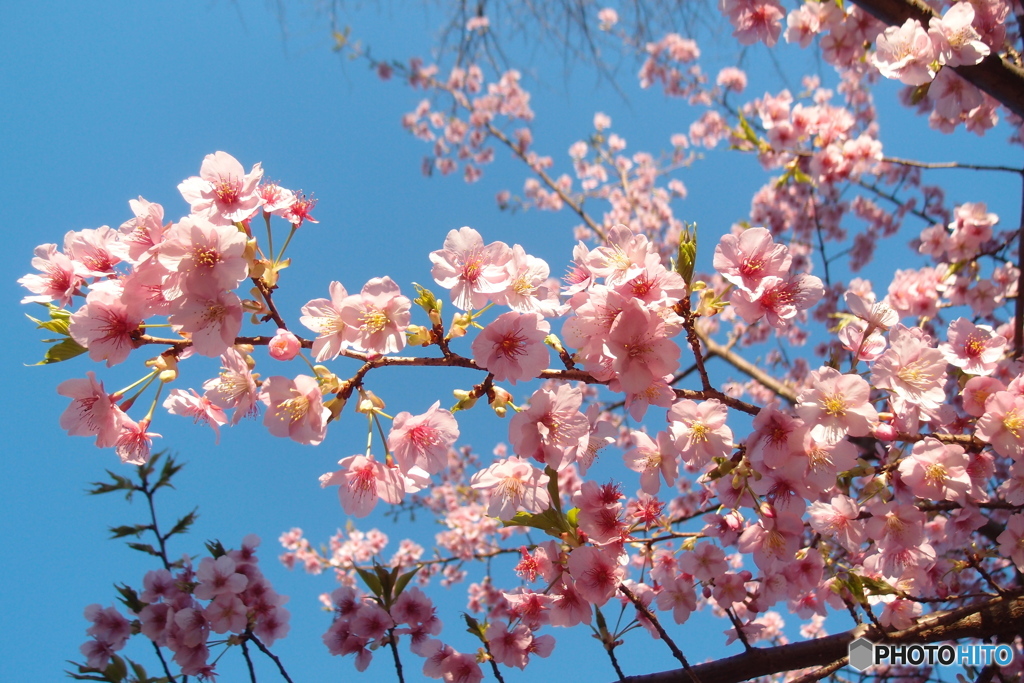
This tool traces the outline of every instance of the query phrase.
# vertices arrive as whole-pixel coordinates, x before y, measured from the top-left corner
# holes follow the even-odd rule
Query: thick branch
[[[955,71],[962,77],[990,95],[1019,116],[1024,117],[1024,70],[993,52],[977,65],[955,67]],[[908,19],[917,19],[927,28],[930,18],[938,16],[923,0],[852,0],[871,15],[890,25],[900,26]]]
[[[841,634],[776,647],[755,649],[732,657],[693,666],[693,670],[703,683],[735,683],[777,673],[829,665],[848,655],[848,646],[851,641],[862,636],[876,642],[902,643],[951,641],[967,638],[986,638],[999,635],[1012,637],[1024,631],[1024,596],[1002,597],[961,608],[933,614],[921,619],[915,627],[886,635],[862,625]],[[628,683],[673,683],[687,679],[685,672],[680,669],[651,674],[627,677]]]

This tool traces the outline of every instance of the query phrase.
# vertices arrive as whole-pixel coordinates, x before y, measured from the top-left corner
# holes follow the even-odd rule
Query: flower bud
[[[411,325],[406,329],[407,343],[411,346],[428,346],[431,342],[431,331],[424,326],[415,325]]]
[[[472,323],[472,316],[466,313],[459,313],[454,316],[452,324],[448,334],[448,338],[456,338],[464,336],[467,332],[469,327]]]
[[[454,390],[453,393],[458,402],[451,410],[452,413],[460,410],[466,410],[472,408],[477,402],[478,398],[472,391],[460,390]]]
[[[367,414],[384,410],[385,405],[384,401],[368,390],[359,389],[359,402],[356,411],[362,413]]]
[[[339,396],[334,397],[336,398],[331,399],[324,404],[330,412],[330,416],[328,422],[338,419],[347,402],[347,401]]]
[[[158,379],[164,383],[168,383],[177,379],[178,373],[177,367],[178,363],[177,355],[169,354],[163,354],[145,362],[146,365],[158,371]]]
[[[691,283],[693,275],[697,251],[696,222],[692,226],[685,222],[680,237],[675,268],[676,272],[683,278],[687,285]]]
[[[508,405],[512,399],[512,395],[507,391],[495,385],[492,389],[493,396],[490,401],[490,405],[495,412],[497,416],[503,418],[506,414]]]
[[[270,341],[268,345],[268,352],[271,357],[277,360],[286,361],[293,359],[301,351],[301,343],[294,333],[279,327],[276,334]]]

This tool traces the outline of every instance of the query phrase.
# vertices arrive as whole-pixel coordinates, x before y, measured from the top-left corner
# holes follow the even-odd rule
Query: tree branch
[[[843,633],[817,639],[768,648],[759,648],[720,660],[692,666],[693,671],[703,683],[737,683],[762,676],[814,667],[827,667],[847,656],[849,643],[860,636],[876,642],[899,643],[924,643],[1004,635],[1011,638],[1024,631],[1024,596],[999,597],[957,609],[934,613],[920,619],[918,624],[906,630],[885,634],[862,625]],[[675,683],[686,678],[684,670],[679,669],[644,675],[627,677],[627,683]]]
[[[1024,117],[1024,70],[993,52],[980,63],[972,66],[960,66],[953,68],[960,76],[988,94],[1019,116]],[[930,19],[939,15],[921,0],[854,0],[852,1],[873,16],[892,26],[900,26],[908,19],[917,19],[926,29]]]

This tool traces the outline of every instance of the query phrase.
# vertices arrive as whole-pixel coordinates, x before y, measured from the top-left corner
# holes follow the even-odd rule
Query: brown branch
[[[666,632],[653,612],[624,584],[619,584],[619,589],[630,601],[635,607],[638,612],[648,619],[655,628],[663,641],[667,644],[673,655],[683,666],[692,683],[703,683],[691,666],[682,652]]]
[[[706,335],[697,331],[709,355],[717,356],[767,388],[780,397],[792,404],[796,404],[797,396],[794,390],[773,377],[757,366],[725,346],[719,344]]]
[[[527,164],[531,169],[550,189],[556,193],[565,204],[571,208],[602,241],[606,241],[606,235],[602,228],[583,210],[582,205],[573,200],[544,170],[531,164],[524,153],[500,130],[488,121],[486,125],[489,133],[511,149],[515,155]]]
[[[959,75],[990,95],[1017,115],[1024,118],[1024,69],[992,52],[981,63],[971,66],[959,66],[954,68]],[[931,18],[939,16],[922,0],[852,0],[859,6],[876,18],[892,26],[900,26],[908,19],[917,19],[926,29]]]
[[[931,614],[920,619],[918,624],[908,629],[885,634],[862,625],[846,632],[822,638],[768,648],[759,648],[720,660],[696,665],[692,667],[703,683],[738,683],[758,677],[819,666],[827,667],[847,656],[849,643],[860,636],[876,642],[899,643],[925,643],[997,636],[1013,637],[1024,630],[1024,596],[1000,597],[961,608]],[[680,669],[626,678],[629,683],[678,683],[686,674]]]

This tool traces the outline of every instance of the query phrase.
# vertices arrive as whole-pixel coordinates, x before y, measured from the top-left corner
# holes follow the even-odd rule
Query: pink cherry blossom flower
[[[89,350],[89,357],[96,362],[106,360],[107,368],[125,360],[136,346],[135,336],[139,333],[139,327],[143,320],[138,311],[129,308],[122,300],[120,285],[111,280],[95,286],[86,298],[86,304],[71,316],[69,323],[69,334],[79,344]]]
[[[495,303],[506,306],[519,313],[535,312],[547,316],[552,316],[558,313],[557,287],[553,289],[548,287],[550,268],[545,261],[526,253],[522,246],[517,244],[512,247],[511,257],[506,266],[510,277],[507,288],[492,297]]]
[[[999,455],[1012,458],[1016,461],[1024,459],[1024,396],[1006,391],[1001,391],[996,393],[986,401],[984,415],[977,421],[976,436],[990,444]]]
[[[129,206],[136,217],[123,223],[119,228],[121,235],[120,241],[127,247],[128,254],[127,259],[136,265],[151,255],[155,247],[162,242],[164,233],[171,224],[164,225],[164,210],[160,204],[148,201],[140,196],[137,200],[129,200]]]
[[[274,436],[287,437],[304,444],[317,445],[324,439],[330,410],[323,405],[321,392],[316,378],[301,375],[292,380],[279,376],[271,377],[264,381],[259,397],[268,408],[263,423]]]
[[[268,354],[273,358],[277,360],[286,361],[293,359],[301,351],[301,343],[297,337],[293,333],[286,329],[279,328],[274,336],[268,344]]]
[[[891,391],[901,400],[927,410],[936,410],[945,399],[946,361],[941,351],[932,347],[933,341],[921,328],[908,328],[898,324],[889,331],[890,348],[881,355],[874,364],[870,378],[872,385]],[[904,411],[897,401],[895,405],[898,412]]]
[[[366,283],[359,294],[346,297],[341,304],[340,313],[341,320],[352,330],[349,337],[353,347],[364,352],[380,354],[394,353],[405,347],[406,341],[404,333],[410,322],[411,301],[400,293],[398,285],[389,277],[373,278]]]
[[[1018,513],[1010,516],[1003,531],[996,539],[999,544],[999,552],[1001,556],[1010,558],[1019,571],[1024,571],[1024,513]]]
[[[984,325],[977,326],[965,318],[959,318],[950,324],[946,343],[940,345],[939,349],[949,364],[962,368],[965,373],[984,376],[992,374],[1003,356],[1007,341],[1005,337],[994,332],[991,327]]]
[[[340,470],[322,475],[320,481],[322,487],[335,485],[339,487],[339,499],[346,514],[364,518],[372,511],[379,499],[392,504],[400,503],[404,495],[403,483],[398,469],[378,462],[372,456],[352,455],[339,461]]]
[[[66,308],[71,302],[73,297],[85,283],[84,278],[76,272],[74,262],[66,255],[60,252],[55,244],[44,244],[36,247],[31,265],[41,273],[26,275],[18,280],[19,284],[35,294],[22,298],[21,303],[57,301],[58,305]]]
[[[313,343],[312,351],[317,362],[334,359],[355,340],[355,329],[346,325],[342,317],[342,311],[345,301],[348,296],[347,291],[341,283],[335,281],[330,284],[330,299],[317,299],[309,301],[302,309],[303,315],[299,318],[302,324],[319,335]]]
[[[211,600],[220,595],[241,593],[246,587],[249,580],[247,576],[236,572],[236,562],[228,556],[224,555],[216,559],[208,557],[202,559],[196,572],[196,579],[198,583],[193,591],[193,595],[200,600]]]
[[[120,431],[114,444],[115,451],[124,464],[142,465],[148,462],[151,452],[153,438],[162,436],[148,431],[150,420],[146,419],[136,422],[126,415],[122,419],[120,425]]]
[[[180,222],[170,228],[158,250],[158,260],[170,273],[165,283],[165,296],[170,301],[186,295],[201,292],[208,295],[233,290],[247,275],[247,264],[243,256],[247,241],[245,235],[233,226],[216,225],[201,217],[192,215],[182,218]]]
[[[128,247],[120,242],[118,232],[108,226],[101,226],[101,228],[67,232],[65,236],[64,251],[74,263],[78,274],[87,277],[102,277],[112,274],[115,266],[128,256]]]
[[[752,424],[754,430],[748,438],[746,444],[748,457],[752,463],[763,461],[768,468],[780,467],[794,451],[791,442],[793,437],[804,424],[786,412],[779,410],[778,401],[772,401],[761,409]]]
[[[503,620],[491,624],[487,631],[488,646],[492,655],[497,662],[510,667],[525,669],[528,659],[530,646],[533,639],[529,629],[524,625],[520,624],[510,631]]]
[[[611,368],[617,373],[617,379],[626,391],[636,393],[646,390],[655,381],[676,371],[679,365],[680,347],[668,339],[671,332],[659,315],[646,308],[638,299],[629,299],[623,306],[622,311],[611,326],[604,347],[604,352],[612,358]]]
[[[238,596],[230,593],[224,593],[217,596],[204,610],[205,616],[214,632],[221,634],[228,633],[240,633],[244,631],[248,622],[246,605]]]
[[[219,426],[226,424],[228,420],[223,409],[214,404],[211,400],[200,395],[194,390],[185,391],[180,389],[173,389],[162,405],[172,414],[190,417],[197,423],[203,422],[209,425],[213,430],[219,444]]]
[[[935,49],[928,34],[917,19],[908,19],[901,27],[890,26],[877,38],[875,51],[870,58],[871,63],[887,78],[896,79],[908,85],[922,85],[930,82],[935,74],[931,65],[936,59]]]
[[[819,278],[805,274],[787,276],[786,278],[771,276],[763,278],[758,290],[751,292],[741,289],[733,290],[730,300],[739,315],[749,324],[765,317],[771,326],[777,328],[785,328],[798,314],[814,305],[821,299],[825,292],[822,282]]]
[[[216,357],[222,354],[233,345],[241,329],[243,314],[241,299],[232,291],[222,291],[215,294],[198,294],[176,299],[172,304],[172,312],[168,320],[178,331],[190,335],[192,342],[192,347],[198,354],[209,357]]]
[[[654,440],[644,432],[634,431],[631,436],[636,446],[625,453],[623,457],[628,468],[641,474],[641,489],[652,496],[658,493],[662,478],[669,487],[674,485],[678,472],[678,453],[672,441],[672,437],[666,432],[659,432]]]
[[[858,376],[843,374],[830,367],[824,367],[811,373],[809,386],[800,393],[797,414],[808,424],[813,425],[811,432],[812,437],[828,445],[836,443],[848,434],[852,436],[867,436],[871,431],[871,424],[878,419],[877,412],[869,401],[870,388],[866,381]]]
[[[664,611],[671,610],[673,614],[673,618],[678,625],[686,622],[691,614],[697,609],[695,589],[692,580],[679,576],[670,578],[662,583],[655,600],[659,609]]]
[[[510,280],[507,265],[512,257],[512,250],[503,242],[495,242],[485,246],[479,233],[471,228],[464,227],[459,230],[451,230],[445,239],[444,248],[430,253],[430,259],[433,264],[432,275],[439,285],[451,290],[451,299],[455,306],[465,311],[483,308],[493,295],[506,290]]]
[[[319,222],[311,214],[312,210],[316,207],[318,200],[310,196],[308,197],[300,191],[296,193],[293,201],[280,215],[295,226],[296,229],[302,226],[303,223],[307,221],[315,224]]]
[[[521,458],[513,456],[495,463],[486,469],[475,474],[471,480],[470,487],[489,493],[488,515],[504,520],[509,520],[520,510],[531,512],[542,512],[551,506],[551,500],[546,488],[549,478],[540,470]]]
[[[257,188],[264,172],[258,162],[247,175],[237,159],[222,151],[205,156],[198,177],[193,176],[180,183],[178,189],[186,201],[191,205],[193,214],[202,215],[216,225],[229,225],[247,220],[255,213],[261,201]]]
[[[447,457],[449,449],[453,446],[459,435],[458,424],[450,411],[441,408],[438,400],[424,414],[415,416],[405,411],[398,413],[395,417],[387,440],[389,449],[400,469],[405,473],[414,466],[420,467],[429,473],[439,472],[447,466]]]
[[[769,276],[782,277],[790,271],[791,257],[786,246],[774,243],[770,232],[761,226],[744,230],[737,235],[731,233],[723,235],[715,249],[713,263],[715,270],[726,280],[751,292],[758,290],[763,279]]]
[[[548,366],[549,356],[544,340],[550,331],[550,324],[537,313],[524,313],[509,312],[501,315],[485,327],[472,343],[473,357],[476,364],[494,374],[494,379],[498,381],[509,381],[515,385],[517,381],[528,380],[538,376]]]
[[[942,68],[938,72],[929,87],[928,96],[933,103],[935,113],[945,118],[959,121],[961,117],[966,115],[983,104],[983,96],[980,90],[957,74],[952,68]],[[955,234],[953,244],[956,244]]]
[[[509,424],[509,437],[516,454],[525,457],[531,457],[557,471],[561,471],[573,463],[581,453],[585,453],[589,440],[590,426],[586,415],[579,411],[583,398],[580,389],[563,383],[553,391],[543,388],[532,394],[528,407],[515,415]]]
[[[569,573],[572,575],[574,588],[584,600],[598,607],[602,606],[617,593],[619,583],[624,577],[624,572],[612,552],[590,546],[584,546],[573,549],[569,556],[567,565]]]
[[[244,417],[257,414],[259,402],[259,391],[245,358],[235,348],[229,348],[221,355],[222,371],[219,376],[204,383],[205,396],[216,406],[222,409],[233,409],[232,424],[236,424]]]
[[[975,10],[970,2],[962,1],[951,6],[941,18],[932,17],[929,23],[929,35],[934,43],[937,57],[941,63],[952,67],[959,66],[970,66],[980,63],[990,52],[989,46],[985,44],[977,30],[972,25],[975,18]]]
[[[114,397],[106,393],[102,383],[97,381],[94,372],[88,371],[86,379],[74,379],[66,380],[57,387],[57,394],[73,399],[60,418],[60,426],[72,436],[96,436],[96,446],[102,448],[114,447],[119,436],[121,424],[128,417],[117,407]]]
[[[731,454],[733,433],[726,423],[728,408],[716,399],[710,399],[699,404],[689,399],[683,399],[674,404],[668,413],[669,430],[682,457],[689,465],[700,467],[711,461],[715,457],[727,457]]]
[[[929,437],[914,444],[911,455],[901,460],[898,469],[902,480],[916,496],[929,500],[964,501],[972,485],[966,469],[968,462],[963,447],[953,444],[945,444],[933,438]]]
[[[612,287],[628,282],[640,274],[651,251],[651,246],[645,235],[635,233],[627,226],[619,224],[612,227],[608,232],[605,245],[592,250],[587,255],[586,265],[593,276],[605,278],[605,286]]]
[[[973,417],[981,417],[985,412],[985,406],[988,398],[997,392],[1006,390],[1006,386],[996,378],[989,376],[980,376],[969,379],[964,386],[962,393],[963,410]]]
[[[265,213],[281,216],[295,203],[296,199],[295,193],[288,189],[282,187],[275,182],[265,181],[258,186],[256,191],[260,198],[262,209]]]
[[[828,504],[817,500],[808,507],[809,523],[814,531],[828,537],[833,537],[848,550],[855,551],[865,539],[865,531],[862,522],[857,521],[861,511],[855,500],[839,493]]]

